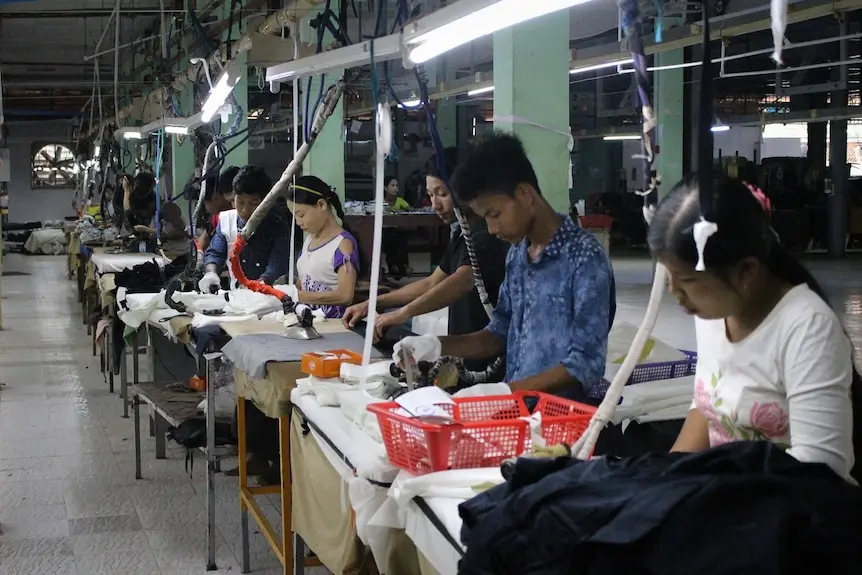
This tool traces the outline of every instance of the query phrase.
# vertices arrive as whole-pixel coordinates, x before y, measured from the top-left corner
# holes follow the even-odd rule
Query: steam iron
[[[285,328],[284,336],[289,339],[302,340],[306,341],[309,340],[318,339],[322,337],[313,324],[314,317],[311,308],[304,304],[296,304],[292,311],[296,315],[298,322]]]

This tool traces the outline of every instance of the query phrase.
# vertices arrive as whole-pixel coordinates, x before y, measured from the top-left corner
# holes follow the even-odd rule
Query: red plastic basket
[[[445,425],[430,423],[410,417],[394,402],[376,403],[368,406],[368,410],[376,415],[389,459],[393,465],[416,475],[452,469],[461,469],[499,466],[505,459],[519,455],[530,447],[529,423],[522,418],[531,415],[524,400],[532,397],[538,400],[533,413],[542,413],[542,435],[549,446],[563,443],[572,444],[584,433],[595,411],[594,407],[547,394],[535,392],[516,392],[511,395],[461,398],[454,398],[454,405],[440,405],[454,418],[455,423]]]

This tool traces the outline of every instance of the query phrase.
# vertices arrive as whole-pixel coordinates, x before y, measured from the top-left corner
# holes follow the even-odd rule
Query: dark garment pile
[[[566,458],[555,460],[519,460],[513,479],[462,504],[459,509],[463,520],[462,539],[468,549],[458,568],[462,575],[509,574],[528,575],[561,574],[594,575],[626,574],[675,575],[782,575],[818,572],[833,574],[862,574],[862,490],[843,481],[823,464],[802,464],[769,442],[737,442],[695,454],[656,453],[625,459],[608,457],[584,462]]]
[[[124,287],[129,294],[142,293],[157,293],[165,288],[170,278],[182,272],[186,267],[188,256],[184,254],[176,258],[162,268],[154,261],[149,261],[118,272],[114,274],[114,280],[117,288]],[[113,344],[113,370],[115,375],[120,373],[120,364],[125,344],[125,324],[115,315],[111,320],[112,324]],[[125,301],[118,301],[118,305],[125,306]]]
[[[188,260],[188,255],[184,254],[175,258],[162,268],[155,261],[149,261],[115,273],[114,278],[117,287],[125,287],[128,293],[156,293],[165,288],[171,278],[184,271]]]

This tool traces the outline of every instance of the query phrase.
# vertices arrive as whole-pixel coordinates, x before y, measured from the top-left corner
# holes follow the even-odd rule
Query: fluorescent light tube
[[[724,125],[715,125],[711,127],[711,131],[714,132],[723,132],[728,131],[730,130],[730,126]]]
[[[171,125],[166,125],[165,128],[165,132],[169,134],[182,135],[186,135],[189,133],[189,129],[187,126]]]
[[[211,89],[203,105],[201,117],[204,123],[209,123],[215,116],[224,104],[238,82],[240,78],[241,68],[237,62],[233,61],[229,61],[215,84]]]
[[[100,157],[101,149],[100,145],[98,144],[96,144],[94,150],[94,157],[98,158]]]
[[[402,101],[401,104],[404,105],[399,107],[406,108],[415,108],[421,105],[421,100],[417,99],[413,100],[410,100]]]
[[[616,135],[612,135],[604,136],[603,139],[605,141],[613,141],[636,140],[641,140],[642,136],[638,134],[620,134]]]
[[[129,131],[123,133],[123,137],[128,140],[133,139],[139,140],[143,138],[143,134],[140,132]]]
[[[487,86],[489,87],[479,88],[474,90],[468,91],[467,96],[476,96],[492,92],[494,91],[494,86]]]
[[[571,68],[569,74],[575,74],[584,73],[617,66],[631,63],[634,61],[630,58],[598,64]]]
[[[463,0],[451,5],[448,13],[454,14],[465,13],[463,15],[433,28],[407,41],[413,47],[409,53],[409,60],[416,64],[421,64],[455,48],[508,27],[589,1],[588,0],[501,0],[477,10],[466,12],[476,2],[464,4]],[[444,16],[445,8],[440,11],[440,17]]]

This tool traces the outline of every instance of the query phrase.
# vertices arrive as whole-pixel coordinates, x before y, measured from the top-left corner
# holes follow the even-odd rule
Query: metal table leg
[[[216,540],[215,493],[215,465],[216,461],[215,450],[215,420],[214,387],[211,368],[218,363],[221,353],[204,354],[205,367],[204,372],[206,387],[206,401],[207,411],[206,415],[207,463],[207,475],[206,479],[207,489],[207,571],[213,571],[217,569],[215,556]]]
[[[105,365],[108,372],[109,393],[114,393],[114,353],[113,349],[114,345],[113,338],[113,322],[109,312],[108,318],[109,324],[105,331],[106,342],[105,346],[106,352],[106,358]]]
[[[140,399],[136,392],[133,398],[134,430],[135,456],[135,479],[142,479],[141,460],[141,442],[140,419]]]
[[[127,356],[128,350],[124,347],[120,355],[120,395],[123,405],[123,411],[122,418],[128,418],[128,402],[127,398],[128,390],[128,369],[127,362],[128,358]]]
[[[245,401],[244,397],[238,395],[237,400],[237,438],[239,487],[241,494],[248,487],[247,466],[247,456],[245,414]],[[249,518],[248,507],[241,495],[240,500],[241,522],[241,573],[249,573],[250,569],[249,524]]]
[[[305,571],[306,545],[300,535],[294,533],[293,536],[294,547],[293,560],[293,575],[304,575]]]
[[[161,415],[157,411],[153,415],[155,422],[156,431],[155,442],[156,440],[155,453],[156,459],[166,459],[166,443],[167,423]]]

